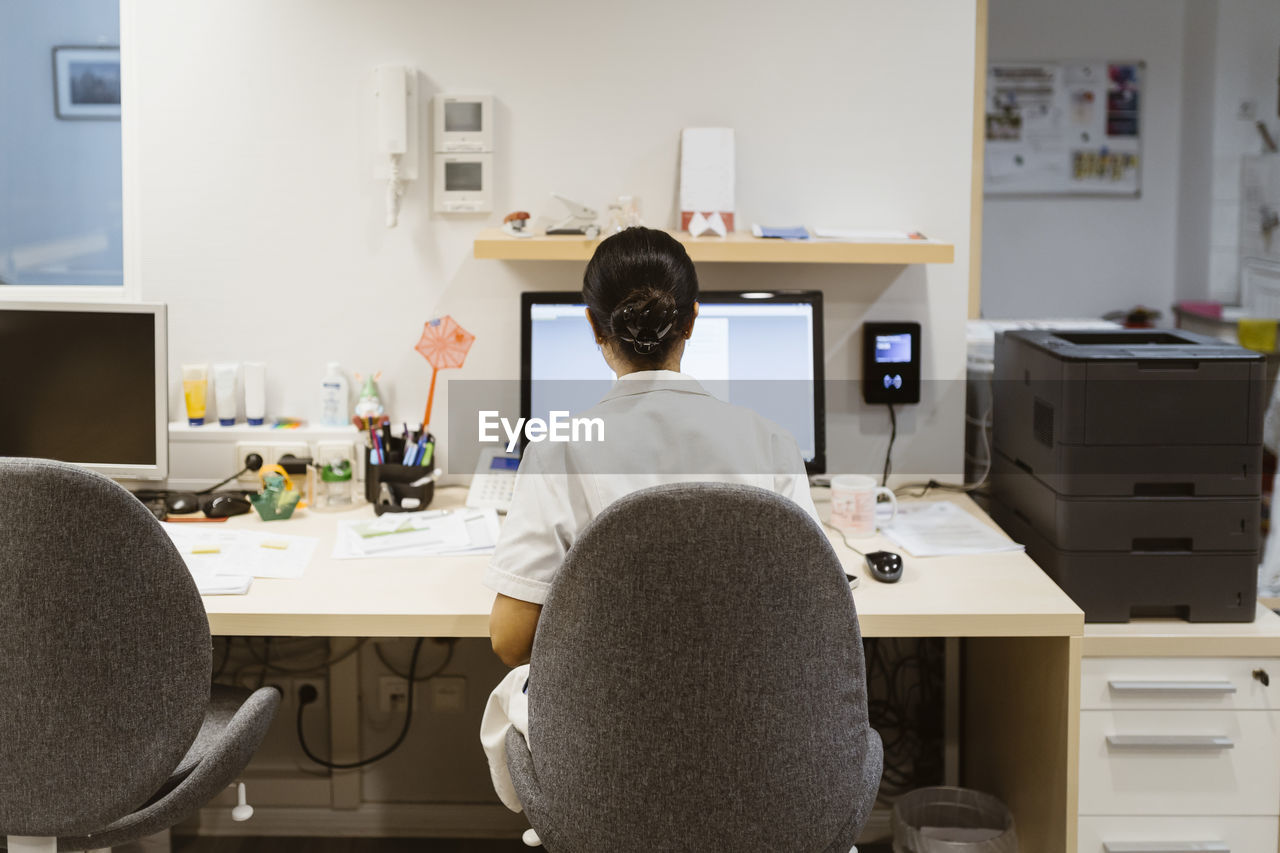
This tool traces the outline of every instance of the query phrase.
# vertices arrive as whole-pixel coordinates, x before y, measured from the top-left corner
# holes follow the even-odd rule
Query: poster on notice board
[[[1053,62],[993,62],[988,69],[985,117],[984,191],[988,195],[1089,195],[1138,196],[1141,184],[1141,91],[1146,66],[1140,61],[1075,61]]]

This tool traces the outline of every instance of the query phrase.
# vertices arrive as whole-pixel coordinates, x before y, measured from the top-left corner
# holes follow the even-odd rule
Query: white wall
[[[908,226],[956,244],[955,264],[925,267],[701,266],[703,287],[821,287],[827,295],[826,362],[829,378],[857,376],[859,325],[864,318],[918,320],[926,325],[925,378],[962,379],[968,256],[974,25],[974,2],[809,0],[752,11],[731,1],[606,4],[584,2],[472,4],[413,0],[125,0],[134,101],[126,116],[127,211],[136,205],[139,218],[126,226],[144,299],[169,303],[172,386],[181,362],[232,359],[268,360],[270,412],[309,416],[325,361],[336,358],[350,371],[382,370],[395,419],[420,419],[429,368],[413,350],[425,319],[447,312],[479,337],[465,366],[448,379],[518,379],[518,293],[530,289],[576,289],[582,264],[475,261],[470,254],[474,232],[514,208],[555,214],[549,192],[558,191],[601,209],[617,194],[639,195],[648,225],[673,224],[680,128],[701,125],[736,127],[738,212],[742,222]],[[371,71],[380,63],[405,63],[421,69],[424,98],[440,90],[492,91],[497,101],[497,189],[494,216],[440,216],[430,213],[430,182],[420,179],[408,188],[399,229],[383,227],[383,186],[371,178]],[[963,390],[958,382],[935,383],[930,402],[903,413],[895,470],[944,473],[961,471]],[[862,418],[860,401],[836,399],[829,422],[829,455],[833,469],[879,471],[889,428],[883,410]]]
[[[1183,104],[1181,134],[1181,161],[1179,189],[1176,296],[1180,299],[1205,299],[1208,277],[1210,236],[1210,212],[1213,183],[1214,102],[1218,7],[1218,0],[1197,0],[1187,3],[1184,33],[1183,73]]]
[[[114,0],[5,0],[0,3],[0,157],[0,279],[12,283],[45,284],[50,283],[121,284],[121,124],[115,121],[62,121],[55,116],[52,47],[68,45],[87,46],[119,44],[119,20]],[[65,241],[83,248],[72,255],[54,250],[45,263],[16,270],[11,252]]]
[[[1262,153],[1262,143],[1254,121],[1265,120],[1275,137],[1279,133],[1277,81],[1280,46],[1280,3],[1275,0],[1217,0],[1218,15],[1214,35],[1212,146],[1212,186],[1209,207],[1210,242],[1207,263],[1207,279],[1201,291],[1204,296],[1227,302],[1239,301],[1240,172],[1242,155]],[[1250,101],[1256,108],[1256,119],[1240,115],[1240,107]]]
[[[1183,33],[1185,6],[1198,0],[990,0],[989,60],[1134,59],[1147,62],[1142,89],[1142,193],[1137,199],[1049,197],[1039,198],[986,198],[984,205],[982,272],[982,312],[991,318],[1097,316],[1107,311],[1143,304],[1167,311],[1174,298],[1178,226],[1179,167],[1183,78]]]

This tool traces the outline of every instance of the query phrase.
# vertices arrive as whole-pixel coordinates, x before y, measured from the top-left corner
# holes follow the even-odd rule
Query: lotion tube
[[[208,365],[204,364],[182,365],[184,399],[190,427],[203,425],[206,413],[206,408],[208,376]]]
[[[225,427],[234,425],[236,420],[236,398],[235,391],[238,363],[219,363],[214,365],[213,369],[216,405],[219,424]]]
[[[245,413],[248,424],[252,426],[259,426],[263,424],[265,419],[265,363],[257,362],[246,362],[243,367],[245,406]]]

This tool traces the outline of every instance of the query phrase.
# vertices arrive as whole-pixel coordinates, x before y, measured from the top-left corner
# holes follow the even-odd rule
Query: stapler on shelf
[[[600,235],[600,229],[596,221],[598,215],[596,211],[580,203],[553,192],[552,196],[563,204],[569,212],[568,216],[559,222],[547,228],[546,234],[551,235],[579,234],[593,240]]]

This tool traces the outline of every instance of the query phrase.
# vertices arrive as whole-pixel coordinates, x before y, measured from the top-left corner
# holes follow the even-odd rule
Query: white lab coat
[[[615,500],[646,487],[683,482],[718,482],[751,485],[774,491],[791,499],[819,523],[800,452],[792,435],[750,410],[721,402],[688,375],[667,371],[643,371],[622,376],[601,402],[579,417],[600,419],[604,425],[604,441],[546,442],[528,444],[517,476],[512,502],[483,582],[495,591],[516,599],[542,604],[568,550],[586,525]],[[527,735],[528,715],[525,687],[530,672],[527,665],[515,668],[491,694],[482,723],[481,735],[495,788],[502,802],[514,811],[522,811],[508,773],[505,743],[507,733],[512,726]]]
[[[819,522],[799,449],[791,435],[752,411],[716,400],[693,378],[671,371],[643,371],[622,376],[599,404],[578,417],[601,419],[605,441],[545,442],[528,444],[517,476],[512,502],[483,582],[508,597],[544,604],[552,580],[573,542],[590,521],[617,499],[647,487],[682,482],[719,482],[758,486],[790,498]]]

